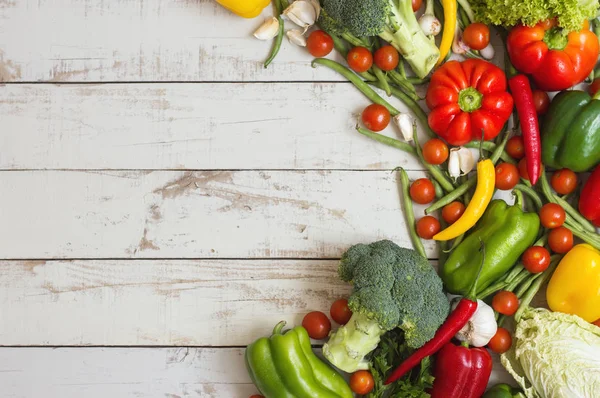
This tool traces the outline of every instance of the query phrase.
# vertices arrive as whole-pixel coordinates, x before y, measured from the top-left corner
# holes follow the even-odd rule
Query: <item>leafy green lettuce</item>
[[[502,364],[521,386],[528,398],[597,398],[600,390],[600,328],[591,324],[576,316],[540,309],[526,308],[517,325],[511,350],[501,356]]]
[[[598,0],[505,0],[501,1],[495,0],[469,0],[475,15],[475,19],[483,23],[497,25],[507,27],[511,27],[519,23],[530,26],[534,25],[541,21],[554,17],[558,18],[559,25],[564,28],[566,32],[580,30],[584,19],[589,20],[596,16],[599,5]]]

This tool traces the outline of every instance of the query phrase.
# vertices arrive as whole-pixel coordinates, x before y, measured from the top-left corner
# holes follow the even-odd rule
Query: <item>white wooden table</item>
[[[246,397],[254,393],[242,361],[243,346],[269,332],[279,319],[298,324],[308,310],[327,311],[331,302],[350,291],[336,276],[337,257],[352,244],[388,238],[408,247],[410,243],[400,206],[394,167],[403,165],[414,179],[425,175],[416,160],[354,133],[355,115],[368,103],[351,85],[326,68],[310,68],[311,56],[286,41],[278,58],[267,70],[261,66],[272,45],[250,36],[263,19],[247,20],[233,16],[210,0],[0,0],[0,343],[0,397],[10,397]],[[433,243],[425,246],[432,259],[436,256]]]

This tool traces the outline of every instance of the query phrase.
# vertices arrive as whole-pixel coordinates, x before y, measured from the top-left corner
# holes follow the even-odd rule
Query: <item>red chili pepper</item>
[[[584,185],[579,201],[579,210],[582,215],[596,226],[600,228],[600,166],[598,166],[592,173]]]
[[[492,358],[488,351],[484,348],[470,348],[463,346],[457,346],[449,342],[440,350],[436,356],[434,374],[435,378],[431,394],[431,398],[480,398],[485,391],[491,375],[493,363]]]
[[[532,91],[528,78],[523,75],[518,75],[509,79],[509,87],[512,92],[514,101],[516,107],[520,122],[525,149],[527,168],[528,173],[531,184],[535,185],[540,175],[541,169],[541,142],[539,125],[534,103]]]
[[[478,305],[475,295],[477,288],[477,284],[481,270],[485,261],[485,251],[482,242],[482,260],[478,274],[468,294],[460,300],[457,306],[437,331],[432,339],[412,354],[392,372],[384,384],[387,385],[399,379],[409,371],[420,363],[423,359],[436,353],[454,337],[471,318],[477,309]]]

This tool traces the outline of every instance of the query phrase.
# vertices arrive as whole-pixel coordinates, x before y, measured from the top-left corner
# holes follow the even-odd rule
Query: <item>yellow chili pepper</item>
[[[455,222],[447,228],[434,236],[433,239],[439,241],[446,241],[457,237],[472,228],[482,216],[490,202],[493,196],[495,184],[495,170],[493,162],[489,159],[481,160],[477,165],[477,185],[473,197],[462,216]]]
[[[439,47],[440,51],[440,56],[436,64],[437,67],[444,61],[450,50],[454,39],[457,17],[457,0],[442,0],[442,4],[444,12],[444,24],[441,42]]]
[[[240,16],[246,18],[253,18],[257,16],[261,13],[263,9],[269,5],[270,0],[217,0],[217,2],[227,9]]]
[[[546,292],[548,305],[551,310],[576,315],[589,322],[593,322],[600,319],[600,251],[587,244],[580,244],[573,247],[561,260],[550,281]]]

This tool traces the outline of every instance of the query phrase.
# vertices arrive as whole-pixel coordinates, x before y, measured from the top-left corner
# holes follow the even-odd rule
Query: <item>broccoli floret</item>
[[[412,348],[418,348],[433,337],[435,332],[447,317],[449,310],[449,302],[442,289],[442,282],[429,262],[414,250],[403,248],[388,240],[382,240],[367,245],[363,244],[354,245],[343,255],[339,265],[338,273],[342,280],[352,283],[355,289],[349,299],[349,306],[353,313],[352,317],[348,323],[337,330],[323,348],[324,355],[333,365],[347,372],[353,372],[359,369],[368,369],[369,361],[364,357],[375,349],[384,333],[397,327],[403,330],[407,345]]]
[[[419,78],[425,77],[432,70],[440,55],[439,51],[433,42],[429,40],[422,30],[412,10],[411,0],[323,0],[323,10],[320,20],[320,24],[332,32],[343,37],[343,33],[348,33],[354,36],[360,37],[379,36],[397,49],[407,61]]]

